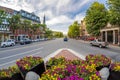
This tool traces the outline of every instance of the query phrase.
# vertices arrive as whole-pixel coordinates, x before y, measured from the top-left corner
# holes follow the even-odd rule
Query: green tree
[[[6,16],[7,16],[4,10],[0,10],[0,25],[2,25],[2,23],[6,18],[7,20]]]
[[[59,38],[63,37],[64,36],[62,32],[55,31],[54,33],[53,31],[54,37]]]
[[[7,21],[7,15],[5,11],[4,10],[0,10],[0,24],[1,26],[6,19]],[[4,35],[4,41],[5,39],[5,33],[3,33]],[[2,41],[1,39],[0,42]]]
[[[109,20],[111,24],[115,25],[115,24],[120,26],[120,0],[108,0],[109,10]]]
[[[22,24],[22,29],[26,32],[28,32],[31,27],[31,21],[29,20],[24,20]]]
[[[20,21],[21,16],[19,15],[14,15],[7,21],[9,21],[9,25],[11,30],[13,33],[14,35],[15,31],[15,30],[19,29],[21,25],[20,22],[21,24],[21,19]]]
[[[104,25],[106,25],[108,21],[107,17],[108,13],[106,8],[105,8],[104,4],[101,4],[97,2],[94,2],[87,11],[86,14],[85,21],[86,19],[86,26],[88,27],[86,27],[89,34],[93,35],[94,36],[99,36],[100,32],[100,29],[104,27],[106,26]]]
[[[40,25],[38,24],[32,24],[31,28],[33,32],[34,36],[36,34],[38,29],[39,29]]]
[[[76,21],[71,25],[69,26],[68,35],[70,38],[75,38],[79,36],[80,34],[79,25],[77,21]]]
[[[53,36],[53,31],[48,28],[45,30],[45,38],[52,38]]]

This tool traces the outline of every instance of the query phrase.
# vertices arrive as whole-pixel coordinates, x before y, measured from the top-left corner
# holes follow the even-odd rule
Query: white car
[[[14,46],[15,46],[15,40],[11,39],[8,40],[4,42],[1,42],[1,47]]]
[[[93,46],[94,45],[95,46],[99,46],[100,48],[104,47],[108,47],[109,43],[108,45],[108,42],[104,42],[100,40],[96,39],[92,41],[89,43]]]

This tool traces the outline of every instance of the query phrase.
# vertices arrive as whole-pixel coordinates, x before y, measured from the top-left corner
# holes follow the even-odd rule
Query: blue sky
[[[2,6],[10,8],[17,10],[18,10],[22,9],[27,11],[30,12],[35,12],[35,14],[39,16],[42,22],[44,14],[46,15],[46,21],[47,27],[51,29],[51,30],[64,32],[66,34],[68,30],[69,25],[73,23],[76,19],[80,24],[80,22],[85,16],[86,11],[89,7],[94,1],[97,1],[101,3],[105,4],[106,8],[107,7],[106,2],[108,0],[0,0],[0,6]]]

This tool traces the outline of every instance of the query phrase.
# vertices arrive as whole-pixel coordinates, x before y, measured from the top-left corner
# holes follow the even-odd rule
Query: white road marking
[[[26,54],[30,52],[31,52],[42,49],[44,48],[42,47],[40,48],[39,48],[32,50],[28,51],[18,54],[5,57],[1,58],[0,59],[0,60],[9,58],[14,57],[20,55]]]
[[[16,61],[17,60],[13,60],[6,63],[2,64],[0,64],[0,67],[4,66],[11,63],[15,63]],[[31,55],[34,55],[41,53],[43,51],[40,51],[34,54]],[[29,56],[30,56],[30,55],[26,55]]]
[[[1,55],[3,51],[4,52],[16,50],[27,48],[38,46],[48,44],[48,42],[46,43],[42,43],[37,45],[36,43],[36,45],[26,46],[20,47],[13,49],[6,50],[2,51],[0,51],[0,53]]]

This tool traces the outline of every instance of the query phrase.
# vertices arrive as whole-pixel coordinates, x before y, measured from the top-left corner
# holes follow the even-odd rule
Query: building
[[[81,20],[80,29],[80,36],[89,36],[89,35],[86,28],[85,19],[83,20]]]
[[[10,27],[9,29],[9,24],[6,19],[4,20],[3,20],[2,24],[0,26],[0,42],[3,41],[7,40],[8,38],[9,40],[9,34],[11,34]],[[12,9],[0,6],[0,9],[6,12],[7,15],[6,18],[11,18],[12,14],[13,16],[14,10],[12,10]]]
[[[15,40],[19,41],[23,38],[28,38],[33,39],[40,38],[40,30],[37,30],[38,33],[35,35],[34,36],[30,30],[27,30],[27,31],[20,29],[19,29],[15,31],[15,34],[11,34],[10,37],[10,38],[17,39]],[[21,15],[21,22],[25,21],[23,20],[27,20],[31,21],[31,24],[40,24],[41,22],[40,23],[40,18],[33,13],[30,13],[26,11],[22,10],[18,11],[14,10],[14,15],[18,14]]]
[[[116,25],[111,25],[109,22],[104,28],[100,30],[101,34],[101,38],[103,42],[104,41],[114,44],[118,44],[119,46],[120,42],[120,27]]]
[[[31,31],[25,31],[21,29],[16,30],[14,34],[10,31],[10,27],[8,22],[5,20],[4,20],[2,25],[0,25],[0,40],[3,41],[7,39],[11,39],[9,38],[16,39],[18,41],[23,38],[25,37],[32,38],[34,36],[35,39],[36,38],[40,38],[40,34],[43,33],[41,31],[43,30],[40,30],[41,28],[37,30],[35,35],[34,35],[33,35]],[[0,9],[5,11],[7,13],[7,17],[10,18],[14,15],[18,14],[21,15],[21,21],[28,20],[32,21],[31,22],[31,24],[40,24],[41,22],[39,17],[32,12],[33,13],[30,13],[24,10],[17,11],[12,9],[0,6]]]

